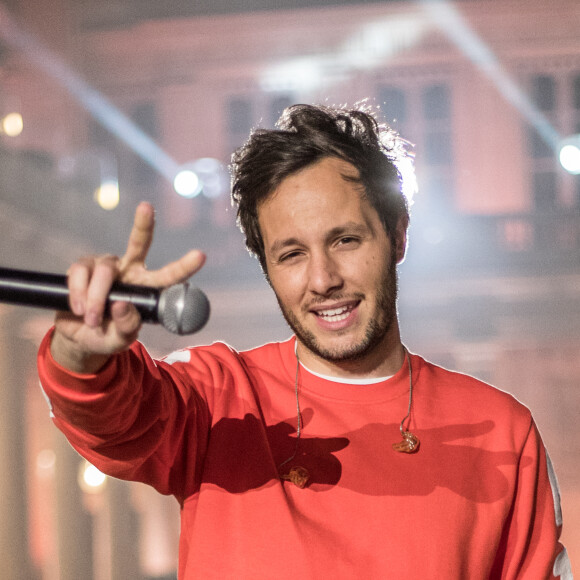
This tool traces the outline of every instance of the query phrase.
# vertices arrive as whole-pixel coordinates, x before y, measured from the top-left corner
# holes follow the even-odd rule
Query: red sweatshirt
[[[408,409],[409,377],[407,362],[393,378],[367,385],[346,384],[315,376],[300,366],[298,384],[303,426],[297,447],[296,363],[294,339],[239,353],[221,343],[179,351],[163,361],[153,361],[141,344],[135,343],[129,351],[116,356],[97,375],[78,375],[64,370],[49,356],[49,335],[41,345],[38,364],[42,386],[50,401],[55,422],[79,452],[102,471],[116,477],[148,483],[164,494],[173,494],[182,506],[179,576],[181,580],[220,578],[332,579],[527,579],[572,578],[566,552],[558,542],[561,526],[557,488],[540,436],[528,410],[511,396],[473,378],[445,370],[411,354],[413,385],[412,431],[421,439],[416,454],[397,453],[391,445],[401,440],[399,426]],[[293,466],[305,467],[311,476],[303,490],[281,477]]]

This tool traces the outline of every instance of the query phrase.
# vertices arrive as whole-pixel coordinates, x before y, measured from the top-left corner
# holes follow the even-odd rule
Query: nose
[[[312,253],[309,258],[308,279],[309,285],[309,289],[312,293],[323,296],[326,296],[343,287],[343,279],[340,273],[339,266],[328,252],[323,251],[316,253]]]

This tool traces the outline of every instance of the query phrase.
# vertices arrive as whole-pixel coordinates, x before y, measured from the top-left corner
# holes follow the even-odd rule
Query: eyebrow
[[[297,245],[300,245],[300,241],[296,238],[290,238],[282,240],[276,240],[269,249],[272,254],[276,254],[284,249],[284,248]]]
[[[327,241],[337,237],[343,234],[353,234],[362,235],[368,233],[369,229],[368,225],[355,222],[345,222],[347,223],[335,227],[328,231],[325,237]],[[277,253],[288,247],[303,245],[299,238],[292,237],[290,238],[275,241],[270,248],[270,252],[275,255]]]

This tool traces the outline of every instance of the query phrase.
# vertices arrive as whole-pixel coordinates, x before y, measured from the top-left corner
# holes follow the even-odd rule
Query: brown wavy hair
[[[359,178],[354,180],[362,186],[369,201],[378,214],[388,236],[392,240],[400,218],[409,218],[409,210],[406,198],[402,192],[402,176],[396,164],[407,154],[404,141],[388,126],[380,124],[364,105],[354,109],[300,104],[286,108],[273,130],[259,128],[254,130],[245,144],[233,153],[230,167],[232,175],[232,203],[237,206],[237,223],[246,238],[246,245],[250,253],[258,258],[263,270],[267,274],[263,240],[258,223],[258,211],[260,204],[272,194],[285,178],[327,157],[336,157],[351,164],[358,170]]]

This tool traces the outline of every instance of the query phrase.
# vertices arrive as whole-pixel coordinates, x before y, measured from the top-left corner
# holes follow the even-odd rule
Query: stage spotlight
[[[560,145],[559,158],[560,163],[565,170],[570,173],[576,175],[580,174],[580,134],[577,134],[562,141]]]
[[[208,198],[216,198],[223,194],[229,188],[229,179],[226,171],[223,165],[219,160],[212,158],[201,158],[197,160],[181,167],[174,179],[174,189],[180,195],[187,198],[193,198],[201,193]]]
[[[6,135],[10,137],[15,137],[21,134],[23,130],[23,119],[20,113],[13,112],[8,114],[3,118],[1,122],[2,132]]]
[[[103,182],[95,192],[95,200],[102,209],[109,210],[113,210],[119,205],[120,197],[119,186],[116,180],[111,179]]]
[[[178,171],[174,179],[173,184],[175,191],[181,196],[187,198],[192,198],[198,195],[202,189],[199,177],[193,169],[184,167]]]

